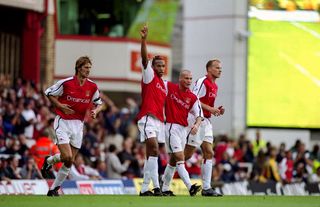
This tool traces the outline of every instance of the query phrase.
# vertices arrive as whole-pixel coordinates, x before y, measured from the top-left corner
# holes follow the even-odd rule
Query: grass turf
[[[320,42],[319,38],[320,30],[320,23],[305,23],[301,22],[295,23],[271,21],[263,21],[255,19],[250,19],[249,23],[252,34],[249,40],[248,81],[247,108],[247,125],[252,126],[283,127],[320,128],[320,72],[319,68],[320,56]]]
[[[193,206],[204,207],[208,206],[213,207],[217,206],[230,207],[270,207],[268,206],[277,207],[320,207],[320,196],[227,196],[216,198],[218,197],[203,197],[199,196],[191,197],[187,196],[165,197],[144,197],[124,195],[66,195],[58,197],[34,196],[5,196],[0,196],[0,206],[5,207],[51,207],[51,206],[58,207],[68,207],[72,206],[79,207],[112,207],[116,206],[125,207],[179,207],[177,206],[189,207]]]

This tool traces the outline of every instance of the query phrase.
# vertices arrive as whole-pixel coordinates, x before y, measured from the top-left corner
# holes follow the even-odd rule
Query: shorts
[[[187,129],[188,128],[178,124],[165,123],[165,132],[166,138],[165,136],[166,146],[167,152],[170,153],[182,152],[184,149],[186,142],[186,138],[188,133]]]
[[[200,127],[197,134],[196,135],[188,134],[186,139],[187,144],[191,146],[198,147],[203,143],[203,141],[207,142],[212,144],[214,140],[213,135],[213,130],[212,125],[209,119],[208,118],[204,118],[204,119],[201,123]],[[194,121],[192,122],[189,121],[188,131],[192,130],[191,129],[192,124],[193,126]]]
[[[62,119],[58,114],[55,118],[54,123],[54,129],[56,134],[56,138],[55,142],[57,145],[62,144],[69,144],[74,147],[78,149],[80,149],[82,144],[83,134],[83,127],[84,125],[82,121],[78,120],[68,120]]]
[[[145,115],[147,116],[144,116],[137,122],[139,131],[140,131],[140,140],[141,142],[145,142],[145,140],[149,138],[156,137],[159,144],[160,143],[165,143],[165,135],[164,130],[165,128],[164,123],[150,115]]]

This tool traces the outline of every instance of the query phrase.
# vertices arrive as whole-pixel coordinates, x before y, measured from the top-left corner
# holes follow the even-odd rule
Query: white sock
[[[61,186],[64,181],[68,175],[70,171],[70,168],[65,167],[65,165],[62,165],[62,166],[58,172],[58,173],[50,189],[51,190],[53,190],[55,187],[60,186]]]
[[[203,185],[203,189],[206,190],[211,188],[211,184],[212,170],[212,159],[204,159],[202,164],[201,169]]]
[[[185,162],[183,161],[178,161],[176,165],[178,173],[180,177],[181,178],[188,189],[189,190],[190,190],[192,183],[191,185],[191,181],[188,173],[186,169],[185,168]]]
[[[148,191],[149,187],[149,185],[151,178],[150,171],[148,165],[148,160],[145,160],[144,165],[143,180],[142,186],[141,189],[141,193],[143,193],[147,191]]]
[[[52,156],[51,156],[47,159],[47,163],[51,165],[55,164],[61,161],[60,154],[56,154]]]
[[[148,160],[148,163],[150,171],[151,179],[153,183],[154,188],[158,188],[160,187],[159,183],[158,166],[158,157],[156,157],[150,156]]]
[[[171,180],[172,180],[176,169],[177,168],[170,165],[168,163],[165,169],[164,173],[162,177],[163,184],[162,189],[163,193],[165,191],[169,191],[170,187]]]

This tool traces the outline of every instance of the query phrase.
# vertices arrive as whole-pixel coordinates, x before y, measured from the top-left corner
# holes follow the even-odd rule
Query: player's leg
[[[176,168],[180,177],[186,186],[191,196],[192,196],[196,195],[199,190],[200,192],[201,186],[194,184],[192,185],[189,175],[185,167],[184,154],[184,153],[185,152],[182,151],[174,153],[174,155],[176,162]]]
[[[163,175],[161,179],[162,179],[162,183],[163,183],[161,188],[163,196],[175,196],[171,190],[170,189],[170,184],[173,178],[174,174],[176,170],[176,162],[174,157],[172,153],[170,153],[170,159],[168,164],[167,165]]]
[[[148,115],[141,118],[138,122],[138,126],[140,133],[140,141],[145,143],[146,149],[146,159],[144,167],[144,171],[143,180],[140,196],[148,196],[157,195],[155,196],[161,195],[161,193],[158,176],[158,157],[159,153],[158,138],[159,133],[162,129],[162,122],[155,118]],[[154,188],[154,193],[148,190],[148,187],[151,180],[152,180]]]
[[[175,161],[176,161],[176,168],[179,175],[182,180],[189,191],[191,196],[195,195],[200,189],[200,186],[195,185],[197,184],[192,185],[189,175],[185,167],[185,163],[184,148],[186,143],[186,139],[185,138],[187,134],[187,132],[186,128],[182,126],[177,124],[173,124],[172,126],[172,130],[169,130],[169,136],[168,141],[169,145],[168,147],[173,156]]]
[[[186,144],[184,150],[184,152],[185,160],[189,160],[192,156],[194,153],[196,149],[196,147],[188,144]]]
[[[59,162],[61,162],[61,154],[59,153],[56,154],[51,156],[50,155],[45,157],[45,159],[41,169],[42,176],[45,178],[49,178],[50,176],[49,172],[53,165]],[[54,122],[54,128],[58,137],[57,132],[58,130],[59,136],[61,138],[56,137],[55,143],[58,143],[59,145],[59,141],[63,143],[69,143],[69,139],[67,134],[63,132],[63,131],[66,126],[64,122],[61,118],[60,116],[56,116]]]
[[[201,166],[201,170],[203,183],[203,189],[206,190],[211,188],[211,178],[212,174],[213,156],[213,151],[212,144],[208,142],[204,141],[201,145],[201,149],[203,154],[203,161]]]
[[[203,142],[201,145],[201,147],[203,155],[203,161],[201,166],[201,170],[202,176],[203,186],[202,195],[205,196],[221,196],[223,195],[215,191],[215,189],[211,187],[212,170],[213,164],[213,155],[214,155],[212,142],[204,141]]]
[[[60,151],[61,155],[61,160],[63,163],[62,167],[60,168],[54,181],[47,194],[49,196],[58,196],[58,191],[60,187],[68,175],[69,174],[72,163],[72,153],[71,146],[68,144],[59,144],[58,147]]]
[[[187,128],[186,142],[184,148],[184,152],[185,160],[189,160],[192,156],[196,150],[197,146],[198,148],[202,142],[202,138],[201,140],[202,135],[204,135],[204,128],[202,122],[201,124],[198,133],[195,135],[193,135],[190,133],[191,129],[190,127]],[[195,123],[193,122],[192,122],[190,123]]]
[[[158,162],[159,148],[157,138],[153,137],[152,138],[148,138],[146,141],[146,154],[147,158],[146,167],[147,172],[145,173],[150,173],[150,177],[153,183],[154,189],[153,188],[155,197],[156,196],[160,196],[161,194],[159,182],[158,169]]]

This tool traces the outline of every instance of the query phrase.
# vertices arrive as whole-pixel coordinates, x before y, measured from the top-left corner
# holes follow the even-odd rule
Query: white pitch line
[[[295,62],[293,62],[295,61],[286,54],[282,52],[279,52],[279,55],[284,59],[291,65],[305,76],[311,80],[313,82],[319,87],[320,87],[320,80],[315,77],[305,68],[299,64]]]
[[[298,28],[303,30],[304,31],[309,33],[313,36],[319,39],[320,39],[320,34],[317,32],[309,28],[308,28],[305,26],[299,23],[295,22],[290,22],[292,25]]]

